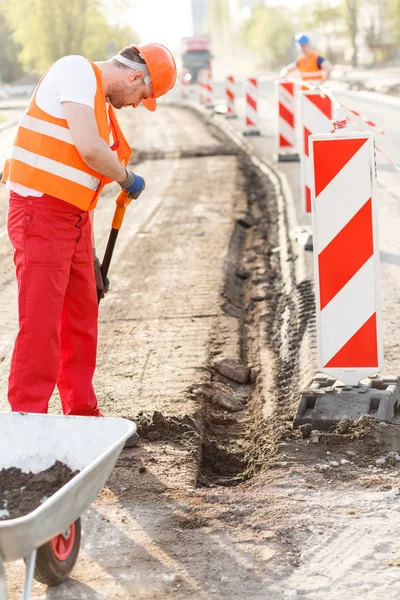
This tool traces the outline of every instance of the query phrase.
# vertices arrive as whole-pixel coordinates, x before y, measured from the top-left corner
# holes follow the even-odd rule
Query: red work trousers
[[[77,415],[100,416],[92,381],[96,362],[98,311],[89,213],[52,196],[32,197],[23,197],[11,191],[8,218],[8,234],[13,247],[18,288],[19,328],[13,352],[9,380],[8,398],[13,411],[47,413],[49,400],[57,384],[64,414]]]

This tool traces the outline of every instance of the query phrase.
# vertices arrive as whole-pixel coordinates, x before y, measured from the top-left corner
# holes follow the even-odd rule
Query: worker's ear
[[[144,72],[140,70],[131,70],[128,78],[129,83],[140,83],[144,78]]]

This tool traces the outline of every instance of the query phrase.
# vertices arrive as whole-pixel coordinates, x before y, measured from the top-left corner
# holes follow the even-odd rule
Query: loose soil
[[[65,464],[59,461],[55,461],[53,465],[45,470],[35,473],[22,471],[18,468],[13,467],[0,470],[0,520],[6,520],[21,517],[28,514],[37,508],[46,500],[72,479],[80,471],[73,471]]]

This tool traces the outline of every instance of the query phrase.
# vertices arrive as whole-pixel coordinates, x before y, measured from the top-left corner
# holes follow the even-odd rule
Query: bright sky
[[[133,0],[136,7],[126,12],[124,16],[124,22],[131,21],[132,28],[140,34],[142,42],[156,42],[163,43],[173,51],[179,48],[180,40],[182,36],[191,35],[192,26],[191,23],[191,0]]]

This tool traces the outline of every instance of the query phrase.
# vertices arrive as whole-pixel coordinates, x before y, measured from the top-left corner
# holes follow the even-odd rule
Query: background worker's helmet
[[[303,46],[307,44],[310,44],[310,39],[308,35],[304,33],[299,33],[295,36],[294,40],[295,44],[297,44],[301,46]]]
[[[133,45],[143,58],[148,68],[151,80],[152,90],[147,99],[142,100],[143,105],[150,111],[156,110],[156,99],[165,94],[172,89],[176,81],[177,71],[175,61],[171,52],[162,44],[154,43],[149,44],[143,44]]]

